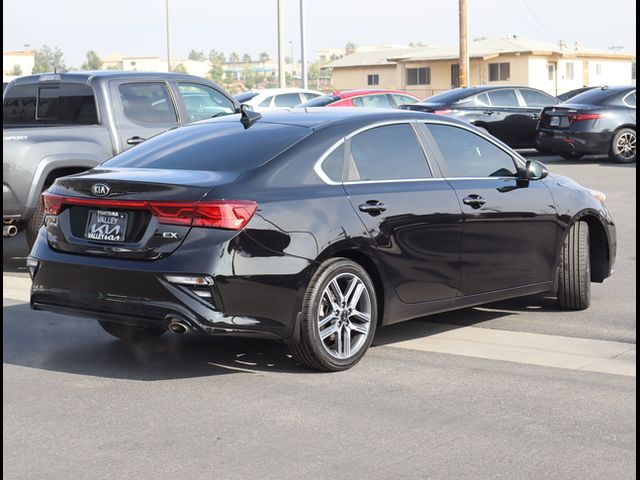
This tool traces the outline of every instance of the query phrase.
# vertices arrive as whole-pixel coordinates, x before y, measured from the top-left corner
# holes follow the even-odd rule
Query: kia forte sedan
[[[32,276],[31,308],[96,319],[109,334],[130,341],[150,340],[168,331],[269,338],[287,342],[296,358],[307,367],[328,371],[344,370],[356,364],[366,352],[378,327],[431,314],[539,292],[555,292],[560,308],[579,310],[590,306],[590,282],[603,282],[612,272],[616,248],[615,228],[602,193],[588,189],[565,177],[549,174],[542,163],[527,161],[494,138],[464,122],[418,111],[348,109],[292,110],[263,115],[253,111],[181,127],[151,139],[87,172],[58,179],[43,196],[45,220],[27,263]]]

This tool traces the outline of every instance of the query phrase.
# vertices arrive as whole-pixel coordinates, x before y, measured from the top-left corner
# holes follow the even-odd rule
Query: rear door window
[[[8,90],[3,100],[3,126],[14,126],[18,125],[31,124],[35,123],[35,119],[37,92],[37,85],[15,85]]]
[[[367,181],[430,178],[431,174],[424,153],[412,128],[409,124],[399,124],[378,127],[365,131],[351,138],[346,177],[347,181]]]
[[[520,89],[520,92],[525,102],[527,107],[537,108],[536,107],[541,108],[559,103],[558,100],[541,92],[538,92],[534,90],[524,89]]]
[[[353,98],[353,105],[358,107],[371,108],[393,108],[393,106],[390,102],[386,94],[376,94],[374,95],[367,95],[360,97]]]
[[[509,107],[511,108],[520,106],[515,90],[511,89],[502,89],[498,90],[488,91],[488,96],[490,100],[493,107]]]
[[[288,94],[283,94],[275,96],[274,106],[279,107],[293,107],[301,103],[300,95],[297,93],[286,93]]]
[[[137,83],[126,83],[118,86],[120,97],[123,107],[124,113],[127,118],[136,122],[147,124],[172,124],[177,122],[177,117],[175,108],[167,87],[164,83],[157,82],[141,82]]]

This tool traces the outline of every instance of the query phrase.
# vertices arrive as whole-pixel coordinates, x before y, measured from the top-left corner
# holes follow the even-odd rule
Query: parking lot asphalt
[[[602,284],[593,284],[593,305],[585,312],[560,312],[549,296],[535,296],[428,317],[382,329],[364,360],[352,371],[320,375],[297,366],[283,345],[252,340],[165,336],[156,342],[132,347],[110,338],[92,321],[28,310],[28,282],[23,263],[27,252],[23,237],[3,241],[3,478],[215,478],[226,479],[347,478],[635,478],[636,416],[635,402],[636,284],[636,165],[616,165],[595,156],[571,162],[526,151],[526,156],[547,162],[552,172],[567,175],[587,186],[604,191],[618,228],[618,259],[614,276]]]

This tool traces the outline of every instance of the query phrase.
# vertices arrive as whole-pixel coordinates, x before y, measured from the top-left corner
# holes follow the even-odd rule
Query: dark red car
[[[355,107],[378,108],[396,108],[401,105],[418,102],[420,98],[402,91],[379,89],[360,89],[358,90],[349,90],[334,92],[334,93],[317,97],[299,105],[299,107]]]

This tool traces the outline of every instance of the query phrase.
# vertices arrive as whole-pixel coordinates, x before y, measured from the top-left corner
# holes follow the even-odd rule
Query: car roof
[[[352,90],[347,90],[339,91],[328,95],[333,95],[342,98],[350,98],[355,96],[371,94],[389,93],[390,94],[401,94],[417,98],[415,95],[405,92],[397,90],[385,89],[354,89]]]
[[[105,70],[96,70],[94,71],[54,72],[42,73],[24,76],[16,78],[13,82],[15,85],[26,84],[37,82],[53,81],[58,82],[88,84],[94,79],[119,79],[123,78],[148,79],[158,79],[185,80],[194,81],[200,83],[211,83],[210,81],[198,76],[171,72],[149,72],[127,71]]]
[[[276,95],[280,94],[293,93],[308,92],[317,93],[323,96],[323,92],[321,92],[309,89],[295,88],[272,88],[268,89],[256,89],[251,91],[261,95]]]
[[[452,124],[469,125],[464,122],[453,118],[418,111],[372,108],[337,107],[330,108],[321,107],[313,107],[309,108],[292,108],[279,110],[271,112],[264,112],[258,122],[274,124],[289,125],[310,128],[315,130],[343,123],[361,123],[365,125],[377,122],[418,119],[416,120],[437,119]],[[208,123],[222,123],[239,122],[239,115],[229,115],[199,122],[190,125]]]

